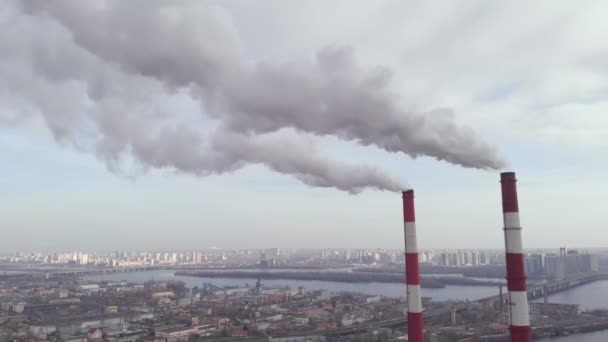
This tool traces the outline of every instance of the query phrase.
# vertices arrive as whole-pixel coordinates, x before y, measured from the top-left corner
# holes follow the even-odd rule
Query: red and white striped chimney
[[[502,202],[506,253],[507,285],[509,293],[510,339],[511,342],[531,342],[531,331],[529,319],[529,310],[526,285],[526,277],[524,267],[524,257],[522,243],[522,239],[518,203],[515,172],[506,172],[501,174]]]
[[[404,234],[405,240],[405,257],[406,275],[407,299],[408,342],[424,342],[424,335],[420,281],[416,232],[414,200],[414,190],[403,191]]]

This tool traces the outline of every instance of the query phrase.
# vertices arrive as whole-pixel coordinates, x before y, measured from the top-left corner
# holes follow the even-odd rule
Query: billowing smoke
[[[262,164],[275,171],[293,176],[306,184],[355,192],[368,188],[396,191],[406,187],[398,179],[375,167],[336,161],[315,146],[314,136],[333,136],[365,146],[373,146],[392,152],[402,152],[412,157],[427,156],[468,167],[494,169],[504,167],[504,162],[494,148],[481,140],[471,129],[457,125],[449,109],[438,109],[425,113],[404,111],[399,105],[398,95],[389,90],[391,72],[384,68],[362,68],[356,62],[352,49],[332,47],[320,50],[313,60],[302,59],[291,63],[245,63],[239,48],[238,37],[229,17],[223,10],[200,1],[78,1],[11,0],[0,11],[0,122],[13,124],[40,114],[58,141],[71,144],[84,151],[93,151],[113,169],[119,169],[124,158],[132,158],[145,167],[168,168],[202,176],[233,171],[249,164]],[[202,115],[193,116],[170,104],[183,97],[199,101]]]

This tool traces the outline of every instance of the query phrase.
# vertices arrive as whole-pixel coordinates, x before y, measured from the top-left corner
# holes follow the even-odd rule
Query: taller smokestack
[[[502,201],[506,252],[507,280],[509,295],[510,332],[511,342],[529,342],[531,339],[531,331],[529,319],[529,310],[526,285],[526,277],[524,267],[524,259],[518,203],[515,172],[506,172],[501,174]]]
[[[424,342],[424,333],[422,313],[422,307],[419,270],[417,241],[416,236],[416,230],[414,200],[414,190],[403,191],[404,234],[405,240],[405,257],[406,275],[407,297],[408,340],[411,342]]]

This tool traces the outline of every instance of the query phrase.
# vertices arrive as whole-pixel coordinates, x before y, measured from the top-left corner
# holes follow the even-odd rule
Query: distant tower
[[[566,276],[566,257],[567,251],[565,247],[560,247],[560,252],[558,264],[558,268],[556,280],[563,280]]]
[[[546,283],[543,287],[543,299],[544,297],[543,306],[543,312],[546,316],[549,306],[549,289],[547,286],[547,284]]]
[[[261,280],[260,278],[257,278],[256,285],[256,294],[260,294],[261,293],[261,289],[262,285]]]
[[[503,307],[504,303],[503,288],[502,284],[500,284],[499,287],[499,309],[500,313],[504,312],[504,308]]]

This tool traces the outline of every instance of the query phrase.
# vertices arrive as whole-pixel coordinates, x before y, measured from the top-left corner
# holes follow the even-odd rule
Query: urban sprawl
[[[273,248],[260,250],[248,249],[213,249],[198,251],[143,251],[32,253],[21,252],[0,257],[0,342],[17,341],[270,341],[405,341],[406,293],[394,294],[327,290],[319,281],[338,283],[404,284],[404,251],[380,249],[287,249]],[[509,319],[504,277],[504,251],[498,250],[429,250],[419,252],[426,336],[433,342],[490,339],[494,341],[508,340]],[[529,304],[533,336],[554,336],[608,328],[608,310],[585,311],[579,305],[552,303],[546,298],[552,293],[607,279],[608,252],[600,250],[579,250],[559,248],[527,251],[525,265],[529,280],[528,298],[538,300]],[[436,300],[431,296],[425,296],[424,289],[444,289],[451,286],[482,286],[495,289],[496,295],[471,299]],[[170,274],[170,279],[135,280],[128,275],[144,275],[160,271]],[[217,281],[229,281],[230,285],[220,285]]]

